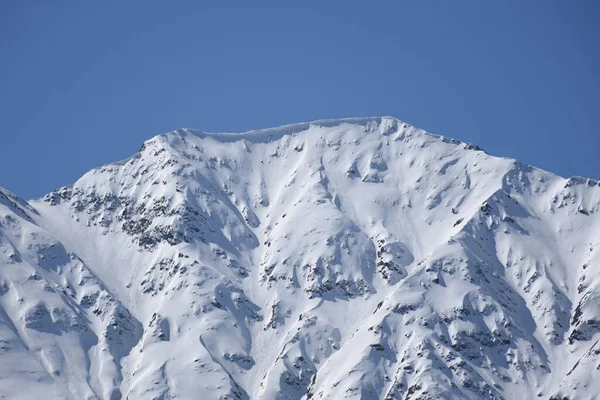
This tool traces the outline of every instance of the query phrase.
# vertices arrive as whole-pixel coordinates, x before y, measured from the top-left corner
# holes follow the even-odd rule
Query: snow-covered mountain
[[[474,145],[429,134],[393,118],[366,118],[305,123],[240,134],[210,134],[184,129],[151,138],[132,158],[92,170],[70,187],[62,188],[29,203],[6,191],[0,190],[0,398],[34,399],[595,399],[600,393],[600,182],[588,178],[562,178],[511,159],[492,157]]]

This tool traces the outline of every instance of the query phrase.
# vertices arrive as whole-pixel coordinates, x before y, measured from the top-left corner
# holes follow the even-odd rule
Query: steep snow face
[[[27,203],[5,191],[0,192],[0,355],[0,393],[10,398],[137,399],[195,398],[212,399],[411,399],[466,398],[470,399],[593,398],[600,390],[597,378],[600,374],[600,184],[584,178],[564,179],[513,160],[493,157],[474,146],[427,133],[390,117],[313,122],[240,134],[209,134],[185,129],[152,138],[131,158],[90,171],[74,184]]]

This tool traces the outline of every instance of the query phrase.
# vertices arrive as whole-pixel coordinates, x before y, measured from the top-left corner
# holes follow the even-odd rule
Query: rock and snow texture
[[[0,399],[483,399],[595,399],[600,391],[600,183],[588,178],[565,179],[514,160],[490,156],[476,146],[429,134],[390,117],[304,123],[242,134],[210,134],[183,129],[148,140],[134,157],[90,171],[75,183],[29,203],[0,190]]]

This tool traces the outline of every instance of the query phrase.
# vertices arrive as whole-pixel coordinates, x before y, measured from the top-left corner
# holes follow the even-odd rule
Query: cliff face
[[[60,189],[29,203],[0,190],[0,393],[8,398],[137,399],[290,399],[467,398],[471,399],[590,398],[599,392],[600,342],[600,184],[584,178],[565,179],[510,159],[491,157],[478,147],[426,133],[393,118],[368,118],[305,123],[241,134],[209,134],[184,129],[152,138],[131,158],[90,171],[72,186]]]

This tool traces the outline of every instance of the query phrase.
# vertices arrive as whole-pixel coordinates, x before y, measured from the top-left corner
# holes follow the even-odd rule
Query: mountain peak
[[[596,181],[574,178],[566,180],[514,160],[490,156],[476,146],[427,133],[391,117],[315,121],[237,134],[218,134],[182,129],[147,140],[139,153],[123,161],[93,169],[75,183],[28,204],[0,190],[0,334],[8,369],[0,367],[0,382],[20,381],[21,393],[0,387],[0,393],[17,398],[193,398],[200,392],[207,399],[467,398],[591,398],[599,389],[589,371],[598,367],[600,328],[600,188]]]
[[[279,139],[283,136],[288,135],[294,135],[302,132],[307,131],[311,128],[337,128],[345,125],[360,126],[366,131],[370,132],[375,131],[379,128],[379,132],[386,133],[400,125],[405,125],[406,128],[410,126],[393,117],[365,117],[363,118],[346,118],[317,120],[313,121],[290,124],[272,128],[253,130],[242,133],[209,133],[188,129],[182,129],[174,131],[173,133],[182,133],[180,132],[192,133],[198,136],[203,137],[209,135],[224,141],[235,141],[245,139],[254,142],[266,142]]]
[[[347,127],[358,127],[365,132],[370,133],[376,132],[384,135],[388,135],[399,129],[411,130],[416,133],[426,133],[416,128],[393,117],[366,117],[364,118],[348,118],[319,120],[290,124],[272,128],[260,129],[239,133],[211,133],[189,128],[181,128],[165,134],[158,135],[144,143],[164,140],[168,143],[172,143],[190,136],[190,135],[202,138],[212,138],[223,143],[230,143],[245,140],[251,143],[266,143],[278,140],[286,136],[295,136],[307,131],[312,131],[319,130],[321,135],[324,130],[328,132],[339,132],[340,128]]]

